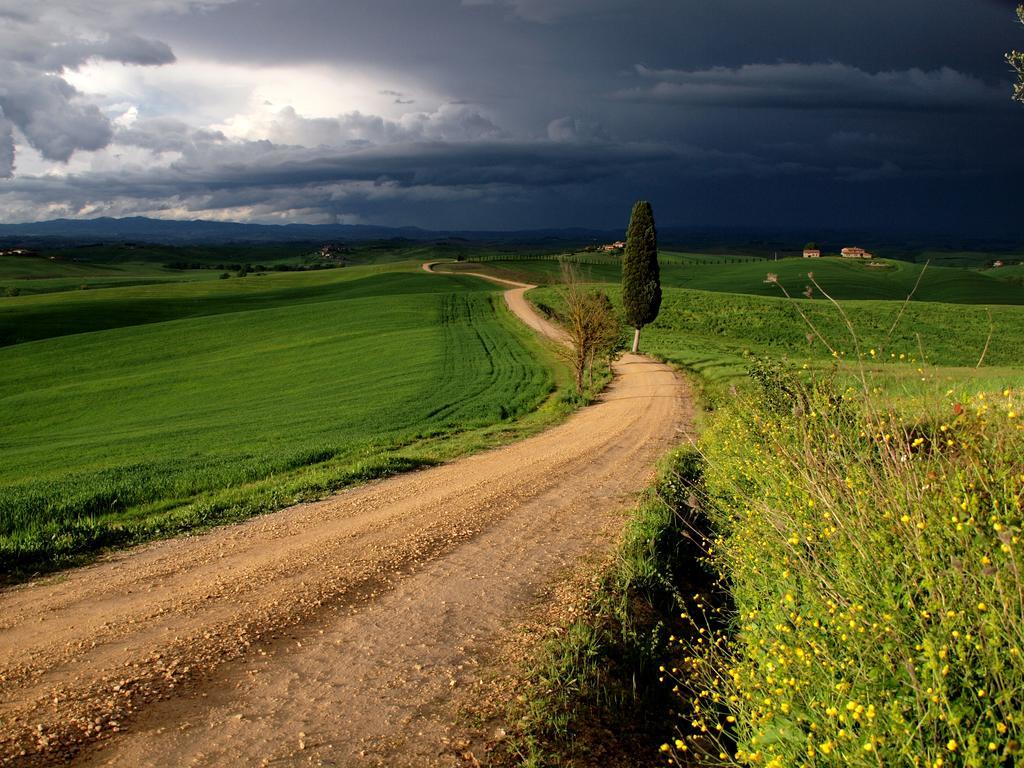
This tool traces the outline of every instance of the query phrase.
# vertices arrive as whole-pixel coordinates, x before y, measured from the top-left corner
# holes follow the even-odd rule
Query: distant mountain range
[[[300,224],[270,225],[196,220],[190,221],[153,219],[142,217],[131,218],[61,219],[34,223],[0,224],[0,240],[32,240],[43,239],[79,241],[124,242],[138,241],[171,244],[281,242],[366,241],[396,239],[415,241],[433,241],[445,239],[462,239],[493,242],[558,240],[575,241],[603,240],[620,237],[622,233],[576,228],[508,232],[498,231],[431,231],[413,227],[389,227],[366,225],[318,225]]]
[[[451,242],[540,245],[548,243],[558,248],[616,241],[623,237],[625,229],[560,228],[512,231],[428,230],[415,227],[391,227],[370,225],[304,224],[270,225],[199,220],[187,221],[135,217],[127,218],[61,219],[34,223],[0,224],[0,245],[22,245],[124,243],[179,245],[248,243],[317,243],[378,241]],[[891,255],[925,252],[931,249],[1022,253],[1024,241],[1001,238],[962,238],[937,235],[855,230],[810,230],[806,228],[694,227],[660,226],[659,241],[666,249],[772,254],[800,250],[808,239],[834,247],[853,245],[884,249]]]

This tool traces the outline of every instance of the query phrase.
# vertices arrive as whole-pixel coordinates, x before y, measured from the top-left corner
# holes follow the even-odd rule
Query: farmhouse
[[[808,248],[803,251],[803,258],[821,258],[821,253],[820,249],[814,248]]]
[[[624,249],[626,244],[624,241],[618,241],[608,244],[601,245],[598,250],[605,252]]]
[[[842,249],[841,254],[843,258],[872,259],[874,255],[859,247],[847,247]]]

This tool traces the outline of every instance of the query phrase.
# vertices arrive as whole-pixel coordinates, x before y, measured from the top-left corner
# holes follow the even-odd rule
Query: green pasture
[[[287,273],[269,273],[225,280],[178,281],[173,284],[150,284],[126,287],[113,291],[81,291],[0,298],[0,346],[53,337],[171,320],[322,301],[333,295],[344,286],[378,271],[408,269],[407,266],[383,265],[378,267]],[[399,280],[394,289],[401,293],[410,290]],[[360,291],[350,286],[347,290]]]
[[[1024,253],[1000,253],[996,254],[983,251],[967,251],[924,249],[913,253],[913,260],[919,263],[930,261],[933,265],[956,267],[983,267],[990,264],[997,259],[1006,262],[1015,262],[1024,259]]]
[[[832,296],[837,299],[904,300],[921,277],[915,301],[966,304],[1024,304],[1024,285],[1008,280],[1014,267],[984,271],[947,267],[929,266],[922,277],[923,264],[883,260],[861,261],[836,258],[767,260],[736,257],[667,254],[660,259],[663,286],[716,292],[780,297],[779,286],[766,282],[767,275],[772,272],[793,297],[800,298],[810,283],[808,272]],[[494,274],[524,281],[547,284],[558,282],[561,272],[561,262],[557,257],[531,259],[484,261],[479,264]],[[599,259],[588,256],[567,258],[576,263],[582,277],[588,281],[618,283],[621,275],[618,259],[605,257]],[[448,269],[473,269],[471,264],[449,265]]]
[[[0,571],[8,574],[67,562],[98,549],[210,525],[326,493],[347,483],[435,461],[515,431],[514,420],[539,408],[555,386],[549,357],[507,311],[493,285],[471,277],[430,275],[408,267],[277,274],[243,279],[60,293],[0,300],[0,317],[8,345],[0,350]],[[17,334],[33,339],[10,343]]]
[[[31,256],[0,256],[0,298],[77,290],[146,285],[173,282],[191,282],[239,277],[243,266],[257,275],[267,272],[332,269],[340,267],[390,265],[439,259],[478,258],[499,258],[503,253],[493,247],[465,242],[421,243],[386,241],[349,244],[313,243],[176,245],[121,243],[49,247]],[[331,259],[322,258],[319,253],[321,245],[335,245],[336,251]],[[527,252],[521,247],[512,250],[521,256]]]
[[[862,370],[874,386],[914,393],[931,386],[946,387],[969,381],[985,381],[990,388],[1024,383],[1024,306],[969,306],[931,302],[909,302],[892,334],[888,334],[904,304],[896,301],[843,301],[841,305],[852,325],[853,334],[838,309],[824,298],[797,302],[786,299],[671,288],[665,288],[659,318],[643,332],[641,349],[696,374],[714,391],[743,380],[754,360],[768,358],[816,370],[840,369],[843,375],[859,377]],[[543,307],[559,308],[558,288],[546,287],[531,291],[530,298]],[[618,286],[604,286],[614,301],[619,302]],[[976,367],[988,341],[982,368]]]
[[[40,262],[36,259],[24,259],[22,264],[9,264],[10,259],[0,258],[0,299],[48,293],[118,287],[128,287],[164,283],[209,280],[218,278],[220,273],[208,270],[170,270],[158,265],[143,263],[128,263],[113,265],[90,265],[46,262],[43,270],[39,268]]]

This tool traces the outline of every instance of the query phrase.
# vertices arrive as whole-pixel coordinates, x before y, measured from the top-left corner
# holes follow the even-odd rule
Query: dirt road
[[[650,480],[655,458],[683,438],[691,417],[684,383],[668,368],[641,357],[627,356],[617,364],[615,381],[599,402],[537,437],[428,470],[396,477],[208,533],[144,546],[48,580],[0,591],[0,765],[76,764],[133,766],[298,765],[443,765],[459,761],[453,739],[454,700],[481,676],[480,657],[523,613],[542,590],[581,557],[610,548],[635,493]],[[556,338],[560,334],[532,311],[518,287],[505,294],[511,308],[531,326]]]
[[[511,288],[503,294],[508,307],[522,322],[542,336],[558,344],[568,344],[568,336],[563,330],[549,322],[535,311],[525,296],[527,291],[538,286],[506,279],[478,272],[468,271],[460,271],[452,274],[469,275],[487,280]],[[422,265],[423,270],[431,273],[435,272],[435,267],[444,262],[429,262]]]

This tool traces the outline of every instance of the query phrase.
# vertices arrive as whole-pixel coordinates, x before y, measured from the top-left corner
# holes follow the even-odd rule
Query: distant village
[[[351,250],[347,245],[332,243],[321,246],[316,253],[317,257],[324,260],[340,262],[343,266],[346,259],[346,254],[350,254]]]

